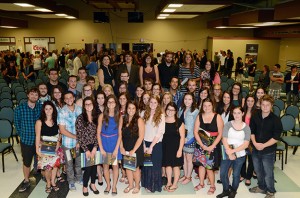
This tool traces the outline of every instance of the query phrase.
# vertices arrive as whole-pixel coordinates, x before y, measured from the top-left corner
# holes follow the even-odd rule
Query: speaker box
[[[94,12],[93,19],[94,19],[94,23],[109,23],[110,21],[109,16],[107,12]]]

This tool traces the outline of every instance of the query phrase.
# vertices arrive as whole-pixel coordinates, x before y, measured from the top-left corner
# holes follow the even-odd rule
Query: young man
[[[50,69],[49,74],[49,82],[47,83],[47,87],[49,95],[52,95],[53,87],[53,86],[58,85],[62,88],[65,93],[68,89],[67,86],[63,83],[58,81],[58,73],[57,69],[53,68],[54,69]]]
[[[81,98],[81,91],[80,93],[77,89],[76,91],[77,83],[77,77],[74,75],[70,75],[72,76],[69,76],[68,80],[67,84],[68,82],[68,91],[71,91],[73,93],[76,100],[80,98]]]
[[[74,71],[74,75],[78,75],[78,69],[82,67],[82,63],[80,59],[80,58],[82,54],[81,50],[78,50],[75,58],[73,61]]]
[[[195,80],[193,79],[189,79],[187,83],[187,88],[188,92],[193,93],[197,102],[198,102],[198,95],[199,95],[198,93],[199,91]]]
[[[23,169],[24,179],[19,189],[19,192],[23,192],[27,190],[30,186],[29,176],[31,168],[32,159],[33,159],[36,153],[35,140],[35,122],[39,119],[41,111],[42,105],[37,102],[39,97],[39,90],[36,88],[32,88],[27,91],[28,103],[22,103],[16,107],[14,115],[14,119],[15,127],[17,132],[20,137],[21,143],[20,142],[21,147],[21,151],[23,160]]]
[[[172,63],[173,61],[173,52],[169,51],[168,50],[165,54],[165,61],[158,65],[159,74],[161,83],[161,85],[164,89],[166,91],[170,88],[170,84],[172,77],[177,76],[178,76],[179,68],[178,66]]]
[[[44,64],[46,66],[47,70],[48,71],[53,68],[55,68],[56,64],[55,65],[55,60],[52,56],[52,52],[48,52],[47,56],[45,57],[47,57]]]
[[[76,90],[80,92],[82,92],[82,89],[85,84],[86,84],[86,80],[87,74],[85,68],[86,67],[82,67],[78,69],[78,73],[79,81],[77,81]]]
[[[280,71],[280,66],[279,64],[275,64],[274,68],[273,66],[273,71],[270,71],[270,75],[269,73],[270,79],[270,83],[269,90],[268,94],[272,96],[273,96],[274,100],[280,98],[281,88],[282,84],[284,81],[284,76]]]
[[[178,89],[179,81],[178,77],[174,76],[173,78],[172,76],[170,83],[170,87],[169,91],[172,95],[173,97],[173,101],[179,108],[181,105],[182,99],[182,95],[180,91]]]
[[[129,51],[125,53],[125,63],[121,64],[118,69],[117,75],[117,84],[119,84],[121,80],[119,78],[121,74],[124,70],[128,71],[129,77],[130,75],[129,83],[134,85],[138,85],[139,83],[139,68],[138,66],[133,64],[133,54]]]
[[[41,83],[38,85],[39,95],[40,96],[38,102],[40,102],[42,105],[45,101],[49,101],[51,100],[51,96],[49,94],[48,96],[48,91],[47,87],[45,83]]]
[[[127,90],[130,95],[131,99],[133,99],[134,98],[136,86],[130,82],[130,76],[127,70],[123,70],[120,74],[120,81],[121,79],[120,83],[121,85],[122,81],[123,81],[127,83]],[[120,88],[120,85],[119,86]]]
[[[254,169],[256,173],[258,182],[258,186],[254,187],[249,190],[252,193],[266,193],[265,198],[274,198],[276,191],[274,185],[274,165],[277,145],[276,144],[278,140],[280,140],[281,133],[283,129],[280,118],[275,115],[271,110],[274,103],[273,97],[268,95],[264,95],[261,100],[261,111],[258,112],[251,117],[250,125],[251,131],[251,140],[254,146],[253,148],[252,155]]]
[[[97,97],[97,90],[95,86],[96,85],[95,80],[96,79],[92,76],[88,76],[86,79],[86,83],[91,86],[93,93],[94,98],[96,99]]]
[[[82,113],[82,109],[74,103],[75,99],[73,92],[69,91],[64,94],[64,101],[66,104],[61,110],[58,117],[58,123],[60,132],[62,135],[62,148],[64,152],[67,176],[70,191],[76,191],[75,182],[81,184],[82,179],[81,164],[80,158],[79,145],[76,141],[76,132],[75,123],[78,116]],[[73,164],[73,159],[72,159],[70,150],[75,148],[76,151],[75,164]],[[75,174],[74,172],[75,169]]]

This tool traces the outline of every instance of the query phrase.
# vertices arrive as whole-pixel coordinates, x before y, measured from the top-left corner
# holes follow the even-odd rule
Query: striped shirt
[[[33,109],[29,107],[27,102],[21,104],[16,107],[14,114],[14,122],[17,133],[20,137],[21,141],[23,144],[31,146],[35,144],[35,124],[38,119],[39,119],[42,107],[42,106],[38,101]]]
[[[75,124],[77,118],[82,112],[82,108],[78,106],[75,103],[75,106],[74,111],[71,111],[66,104],[61,110],[58,117],[58,124],[60,125],[64,125],[66,130],[75,135],[76,135],[76,131]],[[70,148],[74,148],[76,145],[76,139],[70,138],[64,135],[62,137],[62,145],[65,147]]]
[[[200,70],[198,66],[196,64],[194,68],[194,72],[195,73],[191,74],[190,68],[187,68],[181,65],[180,64],[179,71],[179,79],[181,82],[187,78],[188,79],[192,79],[199,78],[200,76]],[[180,89],[181,93],[187,93],[187,88],[186,90],[187,85],[187,81]],[[198,86],[196,91],[198,92]]]

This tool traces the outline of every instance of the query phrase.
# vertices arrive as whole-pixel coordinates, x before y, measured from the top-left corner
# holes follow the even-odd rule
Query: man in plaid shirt
[[[35,122],[39,119],[41,111],[42,105],[37,102],[39,98],[39,90],[36,88],[32,88],[27,91],[28,102],[23,103],[16,107],[14,114],[14,120],[15,126],[17,133],[20,137],[21,143],[21,150],[23,161],[23,168],[24,180],[19,188],[19,192],[23,192],[27,190],[30,186],[29,177],[31,164],[33,158],[36,153],[35,138],[36,138],[35,133]]]

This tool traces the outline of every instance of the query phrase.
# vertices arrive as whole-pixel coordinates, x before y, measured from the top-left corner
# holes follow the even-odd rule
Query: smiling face
[[[53,93],[53,95],[56,100],[60,100],[62,96],[62,94],[58,88],[54,88]]]
[[[176,114],[176,109],[173,107],[169,105],[167,109],[166,110],[166,115],[169,117],[174,117]]]
[[[166,105],[170,103],[171,102],[171,98],[169,94],[165,94],[163,98],[163,104]]]
[[[201,93],[200,91],[200,96],[201,100],[203,100],[207,98],[208,97],[208,93],[206,89],[204,91],[203,89]]]
[[[133,117],[135,114],[137,110],[135,105],[131,103],[129,103],[127,108],[127,112],[130,117]]]
[[[193,99],[191,95],[185,95],[184,100],[184,106],[185,104],[186,108],[190,108],[191,107],[193,103]]]
[[[248,108],[253,108],[255,101],[253,97],[248,97],[246,103]]]
[[[192,58],[190,54],[187,54],[185,58],[185,62],[188,64],[190,64],[192,60]]]
[[[112,94],[112,90],[108,87],[107,87],[102,91],[105,93],[106,97],[107,97]]]
[[[52,106],[50,105],[46,105],[44,110],[45,112],[45,114],[47,117],[50,116],[48,117],[52,116],[53,112],[54,111]]]
[[[144,94],[143,97],[143,102],[146,106],[147,105],[149,104],[150,96],[149,94]]]
[[[213,104],[210,102],[207,101],[203,103],[203,110],[205,113],[209,113],[213,112]]]
[[[233,114],[234,120],[239,121],[241,121],[244,114],[239,108],[235,108],[233,111]]]
[[[208,61],[207,60],[205,67],[206,71],[210,71],[211,69],[211,63]]]
[[[87,113],[88,112],[92,112],[93,108],[94,108],[92,100],[86,100],[84,103],[84,107]]]
[[[152,94],[156,96],[159,96],[160,94],[160,86],[158,85],[154,85],[152,89]]]
[[[102,61],[102,63],[104,66],[108,66],[110,64],[110,60],[109,57],[105,56]]]
[[[126,105],[127,101],[127,99],[125,95],[121,95],[119,98],[119,104],[123,107]]]
[[[261,99],[263,95],[264,97],[265,93],[263,89],[259,88],[260,89],[257,89],[256,95],[257,99]]]
[[[155,111],[158,106],[159,105],[157,100],[155,98],[151,98],[150,101],[149,105],[151,110],[154,110]]]
[[[223,102],[225,105],[229,105],[230,103],[230,94],[226,93],[224,93],[223,98]]]
[[[97,97],[97,101],[98,105],[102,105],[100,106],[104,105],[105,100],[105,96],[102,94],[98,94]]]
[[[140,98],[142,95],[144,91],[141,87],[137,87],[136,92],[137,97]]]
[[[107,105],[108,109],[114,109],[116,106],[116,102],[114,98],[111,98],[107,101]]]

